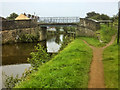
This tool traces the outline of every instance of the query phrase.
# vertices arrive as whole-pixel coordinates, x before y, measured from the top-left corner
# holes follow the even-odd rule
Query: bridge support
[[[76,32],[76,36],[83,36],[96,37],[95,31],[99,30],[100,28],[100,23],[98,21],[91,19],[84,18],[80,18],[80,23],[79,21],[78,26]]]
[[[47,27],[41,27],[41,30],[39,32],[40,37],[39,38],[40,42],[42,40],[46,40],[47,38]]]

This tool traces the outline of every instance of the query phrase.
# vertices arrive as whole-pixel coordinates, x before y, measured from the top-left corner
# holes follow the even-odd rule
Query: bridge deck
[[[77,26],[79,24],[77,23],[38,23],[38,26],[64,26],[62,27],[67,26]]]

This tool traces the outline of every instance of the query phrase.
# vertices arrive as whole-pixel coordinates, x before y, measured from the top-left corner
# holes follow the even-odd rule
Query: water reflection
[[[28,57],[30,57],[30,52],[34,51],[34,47],[35,45],[36,47],[37,43],[19,43],[17,44],[11,44],[3,45],[2,48],[2,65],[6,65],[17,64],[28,63],[27,60]],[[63,40],[63,35],[60,35],[56,36],[48,37],[48,40],[46,41],[38,42],[42,45],[40,46],[45,46],[43,47],[47,48],[47,52],[51,53],[55,53],[58,52],[59,48],[60,50],[61,43]]]
[[[30,52],[34,51],[34,46],[38,44],[36,43],[21,43],[23,44],[19,43],[18,44],[14,44],[4,45],[2,47],[2,65],[6,65],[15,64],[27,63],[27,58],[30,57]],[[40,42],[41,45],[44,46],[46,45],[45,42]]]
[[[18,74],[20,77],[23,72],[24,72],[25,68],[31,67],[30,66],[30,64],[28,64],[27,59],[29,56],[30,58],[30,54],[33,50],[34,52],[34,46],[38,45],[36,44],[38,43],[19,43],[15,44],[11,44],[3,45],[2,48],[2,71],[6,73],[5,74],[9,76],[13,74],[13,76],[16,76]],[[47,52],[51,53],[55,53],[58,52],[59,48],[60,49],[61,44],[63,41],[63,39],[64,35],[60,35],[56,36],[48,37],[48,39],[46,41],[40,42],[39,43],[46,48],[47,48]],[[5,83],[5,79],[3,75],[2,77],[3,79],[3,83],[2,87],[5,88],[4,81]]]
[[[47,52],[54,53],[58,52],[58,51],[60,48],[61,44],[63,41],[63,35],[57,35],[57,36],[51,39],[48,39],[47,44]]]
[[[3,82],[2,83],[2,87],[5,88],[5,84],[4,83],[5,83],[5,79],[6,79],[5,75],[9,76],[13,75],[14,78],[16,75],[19,75],[20,78],[22,76],[22,72],[23,74],[25,69],[30,67],[32,65],[28,64],[19,64],[17,65],[7,65],[2,67],[2,71],[6,74],[4,75],[3,73],[2,80]]]

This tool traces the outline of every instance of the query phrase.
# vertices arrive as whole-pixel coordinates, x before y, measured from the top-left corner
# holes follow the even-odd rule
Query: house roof
[[[31,18],[29,18],[23,14],[21,14],[16,18],[14,19],[17,20],[29,20]]]

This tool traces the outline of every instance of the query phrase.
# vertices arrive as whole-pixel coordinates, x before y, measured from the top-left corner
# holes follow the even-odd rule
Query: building
[[[23,14],[21,14],[16,18],[14,19],[17,20],[30,20],[30,18],[29,18]]]

